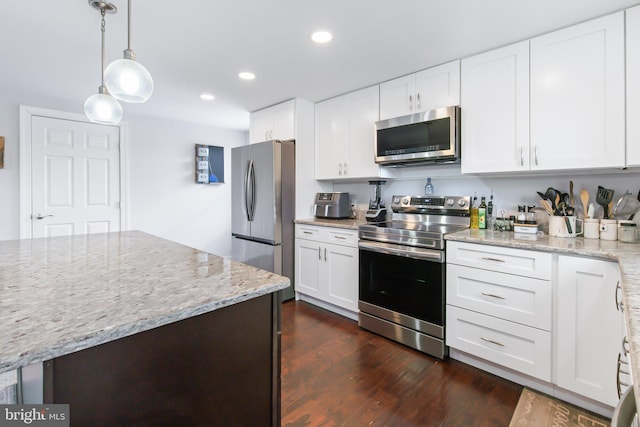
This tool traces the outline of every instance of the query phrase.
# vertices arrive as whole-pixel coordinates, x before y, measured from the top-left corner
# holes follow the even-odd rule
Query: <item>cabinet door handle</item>
[[[497,345],[501,347],[504,347],[504,344],[501,343],[484,337],[481,337],[482,340],[489,343]]]
[[[483,260],[495,262],[499,262],[503,263],[505,262],[504,260],[490,257],[482,257],[481,259]]]
[[[630,374],[629,370],[623,370],[621,365],[628,365],[628,362],[622,360],[622,356],[619,352],[618,356],[617,361],[616,387],[619,399],[621,397],[623,392],[622,388],[623,386],[627,387],[631,384],[626,383],[621,380],[621,374],[629,375]]]
[[[320,262],[322,259],[322,254],[320,246],[318,249],[319,257]]]
[[[325,247],[324,252],[324,261],[327,261],[327,250]]]
[[[338,167],[339,176],[342,176],[342,164],[340,161]]]
[[[520,162],[522,168],[524,165],[524,147],[520,147]]]
[[[416,96],[416,103],[417,109],[420,109],[421,107],[421,100],[420,93],[417,93]]]
[[[616,287],[615,295],[615,299],[616,309],[621,312],[624,312],[624,304],[621,297],[620,292],[621,290],[620,281],[618,281]]]
[[[345,175],[345,177],[348,173],[347,163],[345,161],[343,164],[343,175]]]
[[[411,95],[409,95],[409,110],[413,110],[413,96]]]
[[[482,292],[481,291],[481,295],[497,299],[504,300],[507,298],[498,295]]]
[[[535,165],[537,166],[539,165],[538,156],[538,151],[537,146],[538,145],[534,146],[534,157]]]

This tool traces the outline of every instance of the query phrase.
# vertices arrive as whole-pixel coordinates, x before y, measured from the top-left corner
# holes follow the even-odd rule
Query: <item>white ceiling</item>
[[[128,113],[165,117],[207,125],[248,129],[248,112],[294,97],[317,101],[459,58],[524,39],[638,4],[638,0],[376,0],[176,0],[132,0],[132,47],[138,58],[152,73],[156,91],[146,104],[123,104],[126,121]],[[3,0],[0,5],[0,97],[3,87],[29,95],[58,100],[64,105],[76,105],[75,112],[82,112],[83,101],[97,90],[100,80],[100,49],[99,12],[89,6],[87,0],[65,0],[53,3],[45,0]],[[115,15],[106,15],[107,62],[121,57],[126,44],[126,0],[111,0],[119,9]],[[318,29],[329,29],[335,37],[329,45],[316,45],[309,40],[310,33]],[[239,81],[236,73],[248,69],[258,76],[253,82]],[[199,94],[204,91],[212,92],[217,98],[211,102],[200,101]]]

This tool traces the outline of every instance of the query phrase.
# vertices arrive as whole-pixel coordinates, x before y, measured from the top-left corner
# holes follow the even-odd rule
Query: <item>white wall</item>
[[[423,166],[406,168],[398,173],[406,177],[387,181],[381,190],[388,207],[393,195],[423,195],[427,177],[431,176],[435,195],[467,195],[472,196],[476,191],[479,201],[481,196],[489,197],[493,190],[494,196],[495,216],[499,216],[501,209],[507,214],[516,212],[518,204],[540,205],[536,191],[544,192],[550,186],[568,193],[570,180],[574,181],[574,192],[579,211],[582,211],[579,204],[579,192],[583,187],[590,193],[590,200],[594,203],[598,184],[615,190],[614,203],[627,189],[636,197],[640,186],[640,170],[600,171],[587,171],[573,173],[518,176],[502,176],[484,177],[461,175],[458,166]],[[334,184],[334,191],[346,191],[356,198],[360,209],[365,209],[369,199],[369,184],[357,183]]]
[[[225,256],[231,254],[231,147],[248,144],[248,132],[213,128],[146,117],[137,117],[129,122],[129,178],[130,182],[129,207],[129,228],[143,231],[202,250]],[[225,158],[225,184],[196,184],[194,174],[195,144],[223,146]]]
[[[128,124],[128,174],[130,182],[128,202],[129,208],[129,228],[140,230],[199,249],[222,255],[229,255],[231,251],[231,214],[230,151],[232,147],[249,143],[247,132],[206,127],[188,123],[137,116],[127,115],[125,105],[125,119]],[[38,95],[12,92],[10,88],[0,88],[0,135],[5,137],[5,168],[0,170],[0,240],[19,239],[19,105],[23,104],[62,111],[81,112],[82,106],[68,104],[57,99],[44,99]],[[195,144],[225,146],[225,183],[216,185],[196,184],[194,176],[194,157]]]

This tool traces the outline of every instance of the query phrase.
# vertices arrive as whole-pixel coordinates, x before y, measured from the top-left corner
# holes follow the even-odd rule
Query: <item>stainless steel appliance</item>
[[[444,342],[445,332],[445,234],[470,227],[470,197],[455,197],[393,196],[391,206],[393,213],[390,221],[363,224],[359,228],[359,326],[439,358],[444,358],[449,354]]]
[[[293,140],[283,141],[275,140],[233,148],[231,153],[232,179],[232,259],[288,277],[292,285],[283,291],[283,299],[293,299],[294,267],[295,174],[295,144]]]
[[[315,198],[314,209],[314,216],[320,218],[331,218],[335,219],[344,218],[349,218],[351,215],[350,198],[349,193],[343,192],[329,192],[325,193],[317,193]]]
[[[374,181],[369,181],[369,185],[371,185],[370,192],[370,199],[368,209],[365,214],[365,219],[369,222],[377,222],[382,221],[386,219],[386,210],[384,201],[381,194],[381,186],[387,182],[383,180],[376,180]]]
[[[432,163],[454,163],[460,161],[460,109],[457,105],[424,112],[380,121],[376,122],[375,145],[375,162],[388,166],[402,166]]]

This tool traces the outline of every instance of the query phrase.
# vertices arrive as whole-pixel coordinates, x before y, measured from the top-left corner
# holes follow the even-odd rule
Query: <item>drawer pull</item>
[[[487,338],[481,337],[480,337],[483,341],[500,346],[500,347],[504,347],[504,344],[501,343]]]
[[[506,261],[504,260],[495,258],[487,257],[482,257],[481,259],[483,260],[495,262],[500,262],[504,263]]]
[[[507,298],[498,295],[492,294],[481,292],[481,295],[488,297],[489,297],[497,299],[504,300]]]
[[[617,310],[621,312],[624,312],[624,305],[622,300],[622,296],[620,294],[621,289],[620,282],[619,280],[616,285],[615,296],[615,302]]]
[[[303,231],[303,234],[308,234],[309,235],[314,234],[312,232],[308,231]]]
[[[337,239],[344,240],[346,240],[346,238],[342,236],[333,236]]]

